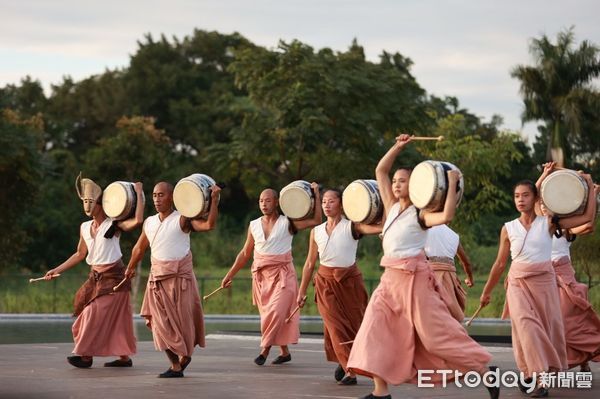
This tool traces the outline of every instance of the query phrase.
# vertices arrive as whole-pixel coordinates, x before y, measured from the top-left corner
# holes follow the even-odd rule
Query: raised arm
[[[578,227],[594,221],[596,212],[596,196],[593,182],[589,174],[582,174],[582,176],[586,181],[588,185],[588,192],[587,205],[584,214],[580,215],[577,215],[560,219],[560,227],[566,229]]]
[[[548,162],[543,164],[543,169],[542,173],[535,183],[538,193],[538,201],[536,201],[535,208],[536,215],[543,215],[541,208],[541,186],[543,181],[553,172],[556,162],[552,161],[553,162]]]
[[[385,215],[396,201],[392,189],[392,185],[389,174],[395,160],[404,147],[411,142],[410,136],[405,134],[396,137],[396,141],[379,162],[376,168],[375,173],[379,191],[384,205]]]
[[[314,238],[314,229],[310,232],[309,244],[309,248],[306,260],[303,269],[302,274],[302,278],[297,299],[297,303],[299,307],[303,307],[306,301],[306,292],[309,284],[312,278],[316,263],[318,255],[318,250],[317,245]]]
[[[48,271],[44,276],[46,280],[50,280],[54,274],[61,274],[65,271],[75,266],[84,260],[87,254],[88,250],[85,242],[81,236],[81,232],[76,252],[71,255],[67,260],[55,268]]]
[[[131,231],[143,224],[144,203],[143,190],[143,186],[141,182],[135,182],[134,188],[137,197],[136,208],[135,213],[133,217],[126,220],[120,221],[117,225],[121,231]]]
[[[499,281],[505,269],[508,258],[510,254],[510,242],[508,237],[508,233],[504,225],[501,230],[498,253],[495,261],[490,271],[490,273],[480,298],[480,305],[483,307],[487,306],[491,300],[491,293]]]
[[[135,276],[135,272],[136,266],[142,259],[146,251],[150,244],[144,230],[143,230],[137,242],[132,250],[131,257],[128,264],[125,274],[126,278],[131,278]]]
[[[463,269],[467,276],[465,283],[468,287],[472,287],[474,285],[472,272],[471,263],[462,245],[459,243],[457,250],[457,256],[463,268]]]
[[[226,288],[231,287],[233,279],[240,269],[249,261],[252,256],[253,251],[255,242],[249,227],[246,240],[244,245],[242,249],[238,254],[235,259],[234,263],[226,275],[222,280],[221,287]]]
[[[198,232],[205,231],[209,231],[215,228],[217,223],[219,194],[221,190],[220,186],[215,185],[211,187],[211,201],[210,208],[208,216],[206,220],[202,219],[188,219],[190,223],[192,230]]]
[[[313,227],[318,225],[322,223],[322,213],[321,200],[319,188],[318,184],[316,182],[312,182],[311,187],[313,191],[315,199],[314,200],[314,213],[312,218],[303,220],[292,221],[293,224],[296,230],[301,230]]]
[[[456,187],[460,178],[460,172],[456,170],[451,170],[447,172],[448,180],[448,188],[445,202],[443,210],[439,212],[422,212],[421,215],[426,226],[430,227],[449,223],[453,219],[455,212],[457,199],[456,194]]]

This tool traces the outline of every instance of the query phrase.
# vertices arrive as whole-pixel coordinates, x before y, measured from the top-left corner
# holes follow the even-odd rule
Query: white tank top
[[[190,235],[182,230],[180,224],[180,213],[175,210],[166,218],[161,222],[158,214],[148,217],[145,222],[143,227],[150,244],[152,257],[162,261],[178,260],[184,258],[190,251]]]
[[[525,228],[518,219],[505,223],[510,241],[510,246],[512,261],[522,263],[536,263],[550,261],[552,250],[552,238],[549,232],[549,226],[547,217],[538,215],[531,225],[528,234]]]
[[[120,234],[116,234],[110,239],[104,238],[104,235],[112,224],[113,218],[106,218],[101,224],[98,229],[95,238],[92,237],[91,230],[92,220],[82,223],[80,229],[81,235],[85,242],[88,250],[86,261],[89,265],[104,265],[113,263],[119,260],[122,256],[119,242]]]
[[[400,258],[411,257],[416,256],[422,253],[427,237],[428,231],[423,229],[418,222],[416,208],[412,205],[405,209],[403,213],[399,216],[400,205],[397,201],[392,207],[389,212],[384,225],[383,234],[383,251],[385,256]]]
[[[320,259],[320,266],[339,267],[348,267],[353,265],[356,261],[356,255],[358,244],[358,240],[354,239],[352,232],[352,222],[345,218],[343,216],[331,233],[331,235],[327,234],[326,226],[327,222],[320,224],[314,228],[314,239],[317,245]]]
[[[552,236],[552,249],[551,260],[554,261],[558,260],[563,257],[568,257],[570,260],[570,250],[571,242],[567,241],[564,235],[560,238],[556,238],[555,236]]]
[[[257,253],[265,255],[279,255],[291,252],[293,236],[289,231],[289,220],[285,215],[280,215],[273,227],[269,235],[268,239],[265,239],[264,232],[261,221],[262,217],[254,220],[250,222],[250,231],[254,239],[255,245],[254,249]]]
[[[447,257],[453,259],[456,255],[459,243],[459,235],[455,233],[452,229],[445,225],[438,225],[430,228],[428,234],[425,246],[425,252],[428,257]]]

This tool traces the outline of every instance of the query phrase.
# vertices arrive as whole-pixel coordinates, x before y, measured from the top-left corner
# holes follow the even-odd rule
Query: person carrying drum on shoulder
[[[373,378],[375,386],[374,391],[363,398],[390,398],[388,384],[398,385],[407,382],[418,383],[418,370],[457,370],[461,372],[473,371],[483,374],[489,371],[486,365],[492,357],[486,350],[469,337],[462,325],[452,316],[438,291],[436,282],[423,250],[426,240],[428,227],[450,222],[454,216],[457,200],[455,190],[448,190],[442,212],[419,211],[410,201],[408,189],[411,170],[398,169],[390,182],[389,173],[395,159],[405,146],[411,142],[410,135],[403,134],[396,138],[395,143],[380,161],[376,169],[376,177],[387,217],[383,229],[383,257],[380,264],[385,268],[378,286],[372,294],[362,323],[354,341],[347,366],[353,372]],[[455,187],[461,176],[459,170],[452,170],[447,173],[449,187]],[[441,382],[441,375],[432,373],[430,383]],[[499,388],[489,388],[492,399],[499,396]]]
[[[334,377],[340,385],[353,385],[357,383],[356,375],[351,372],[346,372],[349,353],[352,346],[348,341],[353,341],[361,323],[368,301],[368,296],[361,273],[356,264],[358,241],[363,235],[381,233],[382,224],[369,225],[352,222],[345,218],[342,212],[342,195],[340,191],[331,189],[324,192],[321,207],[328,220],[311,230],[308,255],[303,270],[301,283],[297,300],[298,306],[303,307],[306,302],[306,292],[314,271],[318,256],[321,263],[314,278],[315,300],[324,324],[324,346],[327,360],[338,364]]]
[[[157,214],[149,217],[145,220],[142,233],[132,251],[126,274],[130,278],[134,276],[136,266],[142,259],[146,250],[150,247],[151,253],[151,267],[140,314],[146,320],[146,324],[152,331],[155,348],[165,352],[171,364],[170,369],[158,375],[161,378],[175,378],[184,376],[183,372],[191,361],[195,346],[205,347],[204,325],[202,310],[196,279],[193,270],[193,261],[190,246],[190,232],[211,231],[216,226],[218,213],[218,201],[220,189],[217,185],[211,187],[210,211],[206,220],[185,218],[173,206],[173,186],[166,182],[160,182],[154,186],[152,197]]]
[[[588,361],[596,362],[600,361],[600,319],[588,299],[588,285],[577,282],[575,278],[575,272],[571,263],[570,252],[570,246],[577,236],[589,234],[594,231],[594,219],[583,225],[568,229],[562,229],[559,238],[555,234],[552,238],[552,253],[551,257],[559,288],[559,296],[564,325],[568,368],[580,366],[580,372],[591,372]],[[544,178],[554,169],[554,162],[544,164],[544,172],[535,184],[539,191]],[[541,210],[544,215],[552,215],[542,203]],[[594,193],[597,198],[600,189],[599,185],[594,185]],[[596,207],[596,200],[589,205]]]
[[[321,208],[316,205],[312,218],[301,220],[291,220],[278,212],[278,193],[272,189],[264,189],[260,195],[259,206],[263,216],[251,221],[244,246],[237,256],[231,268],[223,279],[221,285],[225,288],[230,287],[237,272],[253,257],[252,269],[252,292],[253,302],[258,308],[261,320],[261,352],[253,361],[258,365],[264,365],[272,345],[280,346],[280,355],[270,363],[281,364],[291,360],[288,344],[297,344],[299,337],[299,315],[296,311],[286,324],[286,319],[294,311],[298,289],[298,284],[291,253],[293,237],[297,231],[319,225],[322,220]],[[313,182],[311,186],[316,204],[320,204],[320,196],[318,184]]]
[[[501,230],[498,253],[480,299],[480,304],[483,308],[490,303],[492,291],[499,281],[504,271],[510,253],[512,261],[505,283],[506,299],[502,316],[511,320],[513,350],[518,369],[525,375],[528,383],[542,372],[555,372],[567,369],[566,343],[561,313],[557,311],[560,307],[559,292],[555,273],[551,263],[552,237],[557,229],[551,217],[536,214],[536,204],[539,199],[538,192],[535,184],[527,179],[517,183],[513,192],[514,202],[520,217],[512,221],[505,223]],[[585,214],[560,219],[560,226],[567,229],[586,224],[592,217],[592,207],[588,207]],[[537,386],[530,392],[520,383],[521,390],[533,397],[544,397],[548,395],[548,389],[541,385],[538,380]],[[593,189],[589,189],[588,204],[593,198]],[[584,175],[588,185],[592,187],[590,175]]]
[[[465,283],[469,288],[473,286],[473,279],[470,261],[460,242],[460,237],[446,224],[431,227],[428,232],[426,244],[424,249],[430,265],[434,272],[443,299],[453,317],[460,322],[463,322],[467,294],[457,276],[454,259],[457,255],[461,263],[466,276]]]
[[[136,353],[136,341],[133,331],[133,317],[130,302],[130,283],[122,284],[114,293],[113,288],[123,280],[125,272],[119,241],[122,231],[132,231],[143,222],[143,198],[142,183],[135,183],[135,191],[138,198],[134,216],[126,220],[116,221],[106,216],[101,202],[102,190],[95,182],[80,175],[76,182],[77,193],[82,200],[85,214],[92,219],[81,224],[79,241],[76,252],[59,266],[48,271],[45,276],[47,280],[75,266],[85,259],[91,268],[88,280],[82,285],[75,295],[73,316],[77,317],[72,327],[72,331],[75,344],[73,351],[75,355],[67,358],[70,364],[79,368],[88,368],[92,366],[94,356],[119,356],[119,359],[104,364],[105,367],[131,367],[133,363],[130,356]]]

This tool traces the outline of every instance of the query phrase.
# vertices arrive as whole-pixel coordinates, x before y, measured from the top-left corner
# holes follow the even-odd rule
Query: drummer
[[[512,332],[513,349],[518,369],[531,381],[542,373],[564,370],[568,367],[563,321],[560,313],[556,311],[560,306],[559,293],[554,270],[551,263],[552,243],[552,235],[558,230],[551,217],[536,214],[536,203],[539,199],[537,187],[533,182],[525,180],[516,184],[513,194],[516,208],[520,213],[520,217],[505,224],[501,229],[498,253],[480,299],[481,307],[487,306],[491,300],[491,294],[504,271],[507,259],[511,255],[512,261],[506,281],[506,300],[503,314],[503,318],[510,316]],[[593,218],[593,207],[588,206],[585,214],[560,219],[560,226],[567,229],[585,224]],[[531,397],[543,397],[548,395],[548,389],[537,380],[538,384]],[[547,164],[544,169],[540,182],[553,170],[553,164]],[[589,189],[588,204],[593,200],[593,188]],[[592,187],[590,175],[584,175],[588,185]],[[521,391],[526,392],[525,387],[521,386]]]
[[[157,213],[145,220],[141,236],[132,251],[126,274],[130,278],[134,276],[136,266],[142,259],[149,246],[151,250],[151,267],[140,314],[146,321],[146,325],[151,329],[156,350],[164,351],[171,364],[169,369],[157,376],[161,378],[179,378],[184,376],[183,372],[190,363],[196,345],[204,348],[205,342],[203,317],[197,282],[193,270],[193,263],[190,245],[190,232],[211,231],[216,225],[218,213],[218,203],[220,188],[216,185],[211,187],[209,212],[206,220],[197,218],[192,219],[184,217],[177,211],[173,209],[173,186],[166,182],[158,182],[153,189],[153,200]]]
[[[457,256],[466,275],[465,283],[469,288],[473,286],[473,279],[470,261],[464,249],[460,243],[460,237],[451,228],[444,224],[431,227],[428,232],[427,239],[425,246],[425,253],[432,268],[439,286],[442,297],[453,317],[461,323],[464,318],[464,313],[467,295],[457,276],[453,258]]]
[[[363,235],[381,233],[382,224],[370,225],[351,222],[343,216],[341,194],[338,190],[330,189],[324,192],[321,207],[328,220],[311,230],[309,241],[309,249],[303,270],[301,283],[297,300],[298,306],[303,307],[306,302],[306,291],[313,274],[318,255],[321,263],[314,280],[316,304],[324,322],[324,346],[327,360],[339,364],[334,374],[339,385],[353,385],[357,383],[356,375],[347,369],[347,362],[352,344],[341,344],[353,340],[360,326],[368,302],[368,298],[361,272],[356,265],[356,256],[359,240]]]
[[[301,220],[291,220],[278,212],[278,196],[276,191],[270,188],[262,191],[259,200],[259,206],[263,216],[250,222],[245,244],[237,256],[233,265],[222,281],[221,287],[229,287],[238,271],[253,257],[252,269],[252,292],[253,302],[258,308],[261,319],[261,351],[254,360],[255,364],[262,366],[268,357],[271,346],[276,345],[280,346],[280,354],[270,364],[279,364],[289,362],[291,358],[288,345],[297,343],[299,336],[299,314],[295,312],[286,324],[286,319],[294,311],[298,290],[297,278],[292,259],[292,240],[297,231],[315,226],[321,223],[322,217],[321,207],[315,206],[312,218]],[[318,185],[313,182],[310,186],[314,193],[315,205],[321,202]]]
[[[76,252],[63,263],[47,272],[45,276],[47,280],[72,268],[85,259],[91,268],[88,280],[79,289],[75,297],[73,315],[77,317],[72,327],[72,331],[75,344],[73,351],[75,355],[67,357],[68,363],[79,368],[88,368],[92,366],[94,356],[119,356],[119,359],[105,363],[103,367],[131,367],[133,363],[130,356],[136,353],[136,341],[133,331],[133,319],[130,301],[130,283],[123,284],[113,293],[113,288],[123,280],[125,271],[119,242],[122,231],[132,231],[142,223],[144,202],[143,198],[142,183],[138,182],[134,186],[137,198],[137,203],[134,216],[126,220],[116,221],[106,216],[101,202],[102,190],[95,182],[80,175],[76,183],[78,195],[82,199],[84,212],[92,219],[81,224],[79,241]]]
[[[385,268],[379,285],[371,296],[363,321],[354,341],[347,366],[351,371],[373,378],[375,385],[374,391],[363,398],[390,398],[388,384],[418,383],[418,370],[437,370],[448,369],[463,372],[473,371],[483,374],[488,371],[486,365],[491,358],[489,353],[468,336],[461,324],[451,316],[437,289],[432,271],[424,255],[424,248],[429,227],[450,222],[454,216],[457,199],[456,190],[448,190],[442,212],[419,211],[410,201],[408,190],[410,170],[398,169],[390,182],[389,174],[394,160],[411,139],[409,135],[403,134],[396,138],[396,142],[380,161],[376,169],[377,181],[387,217],[383,229],[383,257],[380,264]],[[459,170],[452,170],[447,173],[449,187],[455,187],[460,178]],[[489,388],[491,398],[498,398],[499,388]],[[442,376],[433,373],[430,382],[440,382]]]

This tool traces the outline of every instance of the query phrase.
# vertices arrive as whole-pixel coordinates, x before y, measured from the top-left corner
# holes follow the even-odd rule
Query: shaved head
[[[173,193],[174,188],[172,184],[164,181],[161,181],[156,184],[153,191],[159,190],[165,192]]]
[[[259,206],[261,211],[264,215],[268,215],[272,214],[277,211],[278,201],[278,192],[270,188],[267,188],[261,192],[259,199]]]
[[[165,212],[169,212],[173,207],[173,185],[167,182],[163,181],[158,183],[154,186],[153,193],[153,202],[156,209],[158,213]]]
[[[278,199],[278,192],[271,188],[266,188],[268,189],[265,189],[261,192],[260,197],[267,196],[269,196],[274,199]]]

